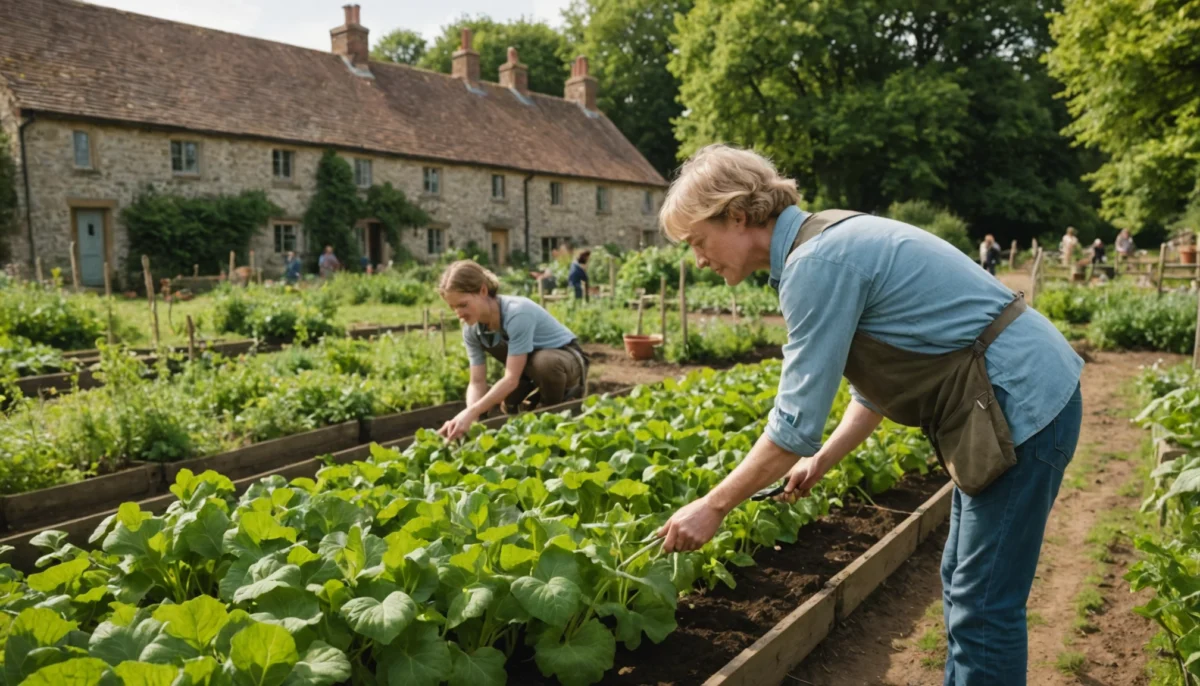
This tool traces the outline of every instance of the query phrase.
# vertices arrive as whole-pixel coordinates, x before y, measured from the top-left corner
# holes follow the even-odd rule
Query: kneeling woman
[[[498,295],[499,281],[493,273],[469,259],[450,264],[440,279],[439,293],[463,324],[462,333],[470,364],[470,381],[467,393],[467,408],[442,426],[438,433],[450,440],[463,436],[472,423],[502,402],[505,413],[515,413],[523,401],[530,399],[533,406],[546,406],[582,397],[588,362],[574,334],[538,304],[524,297]],[[487,383],[485,355],[490,355],[505,365],[504,375],[490,390]]]

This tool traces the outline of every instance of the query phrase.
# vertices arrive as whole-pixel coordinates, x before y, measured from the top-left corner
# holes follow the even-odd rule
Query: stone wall
[[[7,236],[0,237],[8,245],[10,261],[23,264],[28,257],[28,246],[24,207],[24,191],[21,173],[21,161],[19,143],[19,131],[20,121],[11,94],[6,87],[0,85],[0,131],[6,135],[9,141],[9,150],[17,166],[17,203],[16,224]]]
[[[32,209],[36,251],[48,266],[68,267],[72,203],[110,204],[111,256],[116,269],[125,260],[128,247],[119,212],[149,185],[163,192],[187,195],[230,194],[261,188],[284,211],[277,220],[299,224],[315,186],[315,171],[322,149],[255,141],[41,119],[26,130],[33,200]],[[444,249],[463,248],[472,240],[488,251],[492,229],[508,229],[509,251],[524,249],[523,174],[510,171],[436,163],[392,157],[370,157],[374,184],[389,182],[425,208],[433,218],[432,227],[444,229]],[[631,248],[639,246],[644,232],[655,229],[655,213],[643,213],[643,187],[610,183],[611,212],[596,212],[596,182],[535,176],[530,182],[530,246],[534,259],[540,257],[542,236],[570,237],[576,245],[595,245],[612,242]],[[171,170],[170,140],[199,141],[199,175],[177,176]],[[271,274],[282,269],[282,255],[275,254],[273,220],[252,242],[257,264]],[[72,131],[89,131],[94,152],[94,170],[79,170],[74,167]],[[293,182],[282,182],[273,178],[272,149],[294,150]],[[402,230],[401,243],[419,259],[428,259],[428,232],[425,228]],[[440,192],[435,195],[423,191],[424,167],[440,169]],[[550,206],[550,181],[562,181],[565,201],[562,207]],[[505,175],[505,199],[492,199],[492,174]],[[652,188],[655,212],[663,196],[663,189]],[[300,252],[318,251],[321,247],[306,245],[301,231]],[[202,265],[202,272],[211,273],[222,265]],[[343,154],[352,165],[356,154]]]

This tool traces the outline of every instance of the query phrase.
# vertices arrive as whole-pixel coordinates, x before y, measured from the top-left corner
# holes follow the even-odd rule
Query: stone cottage
[[[390,181],[433,217],[428,226],[402,231],[401,244],[421,260],[475,240],[503,264],[515,250],[539,259],[561,244],[618,244],[631,248],[655,242],[657,210],[667,183],[597,107],[597,84],[584,57],[577,58],[561,99],[528,91],[526,69],[513,48],[494,82],[486,81],[466,30],[449,75],[368,59],[368,29],[361,24],[359,5],[345,5],[344,23],[331,31],[332,50],[327,53],[67,0],[0,0],[0,127],[16,145],[20,227],[11,239],[15,260],[68,266],[70,245],[74,241],[85,286],[102,285],[105,261],[116,271],[128,250],[119,212],[148,187],[185,195],[229,194],[260,188],[282,209],[252,241],[258,264],[279,271],[285,251],[318,252],[321,246],[308,245],[302,218],[315,187],[315,168],[323,151],[332,148],[347,159],[361,188]],[[363,251],[374,263],[385,263],[391,255],[378,222],[364,221],[357,229]]]

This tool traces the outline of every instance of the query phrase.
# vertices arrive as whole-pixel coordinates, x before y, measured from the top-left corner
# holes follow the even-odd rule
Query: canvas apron
[[[934,447],[939,460],[959,488],[969,495],[977,495],[1017,462],[1009,427],[995,396],[986,368],[985,351],[1002,331],[1026,309],[1023,294],[1018,294],[982,332],[971,346],[941,354],[930,354],[908,351],[882,342],[860,331],[856,331],[849,352],[844,374],[857,391],[886,417],[899,424],[921,428]],[[830,209],[810,215],[801,226],[791,251],[838,223],[862,213]]]
[[[507,364],[509,338],[503,324],[503,301],[500,301],[500,317],[501,327],[493,343],[489,343],[482,333],[478,332],[478,341],[485,352],[503,365]],[[505,410],[511,412],[515,411],[516,407],[508,407],[510,400],[514,406],[529,396],[538,386],[537,382],[530,376],[532,357],[536,350],[531,354],[516,391],[505,400]],[[579,345],[578,340],[574,339],[565,346],[559,349],[570,353],[579,365],[581,372],[579,387],[581,396],[586,383],[590,360]],[[534,406],[538,405],[535,400]]]

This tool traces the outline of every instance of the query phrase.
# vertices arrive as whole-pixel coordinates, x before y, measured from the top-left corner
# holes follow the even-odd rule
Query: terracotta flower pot
[[[1197,257],[1197,246],[1193,245],[1184,245],[1179,248],[1181,263],[1186,264],[1195,264]]]
[[[624,334],[624,343],[627,354],[634,360],[648,360],[654,358],[654,347],[662,345],[663,339],[661,335],[646,335]]]

